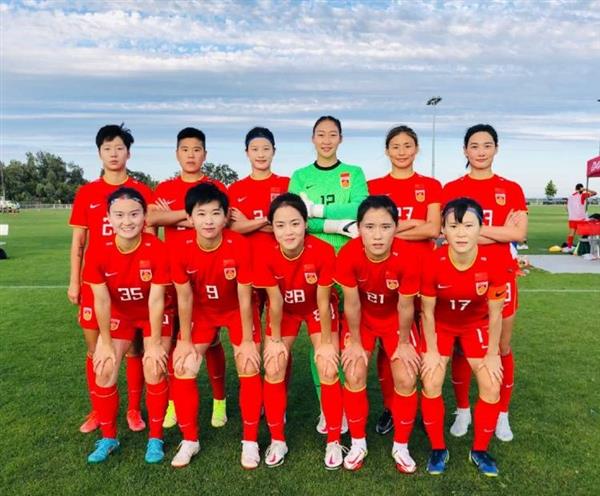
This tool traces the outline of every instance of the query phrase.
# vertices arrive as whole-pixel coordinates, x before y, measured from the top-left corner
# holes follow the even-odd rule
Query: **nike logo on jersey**
[[[240,203],[244,201],[247,197],[248,196],[243,196],[245,197],[241,197],[237,198],[237,201]]]
[[[186,273],[189,274],[193,274],[199,271],[197,270],[199,269],[194,269],[196,270],[186,270]]]
[[[437,289],[447,289],[451,287],[451,285],[446,285],[438,284],[437,287]]]
[[[284,279],[284,276],[280,276],[276,275],[273,277],[278,280],[283,279]]]
[[[105,272],[105,277],[110,277],[118,274],[118,272],[111,272],[109,273]]]
[[[495,297],[498,298],[504,295],[505,295],[506,292],[504,291],[500,291],[495,293]]]
[[[165,200],[165,202],[167,205],[171,205],[171,204],[175,203],[176,200]]]
[[[98,203],[96,204],[90,204],[90,208],[93,209],[94,209],[100,206],[102,204]]]

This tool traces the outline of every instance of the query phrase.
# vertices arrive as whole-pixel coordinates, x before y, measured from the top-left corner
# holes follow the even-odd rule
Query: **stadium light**
[[[428,100],[426,104],[428,106],[433,106],[433,110],[432,133],[432,159],[431,176],[435,178],[435,142],[436,128],[435,124],[436,120],[436,107],[443,99],[439,96],[433,97]]]

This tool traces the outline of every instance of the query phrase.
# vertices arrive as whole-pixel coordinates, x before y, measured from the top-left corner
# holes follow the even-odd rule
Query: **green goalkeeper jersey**
[[[324,204],[324,218],[311,218],[308,222],[309,232],[332,245],[338,251],[351,238],[335,233],[323,233],[324,220],[329,219],[341,220],[346,219],[356,219],[358,206],[368,195],[368,190],[364,174],[360,167],[339,162],[330,168],[324,168],[313,163],[297,170],[293,173],[289,185],[289,191],[298,194],[304,192],[310,200],[317,204]]]

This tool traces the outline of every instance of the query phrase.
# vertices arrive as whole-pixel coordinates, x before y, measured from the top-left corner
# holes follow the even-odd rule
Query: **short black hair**
[[[306,223],[308,219],[308,214],[306,205],[299,195],[292,193],[288,192],[280,195],[273,200],[270,206],[268,214],[268,219],[271,224],[273,221],[274,215],[277,210],[285,206],[289,206],[296,209],[301,215]]]
[[[139,203],[143,209],[144,215],[147,211],[147,204],[144,198],[141,193],[137,190],[133,188],[129,187],[120,187],[109,195],[107,199],[107,210],[111,211],[110,210],[111,206],[116,200],[121,199],[128,199],[133,200]]]
[[[329,121],[333,122],[336,126],[338,130],[340,136],[342,136],[342,126],[340,120],[330,115],[325,115],[318,118],[313,126],[313,137],[314,135],[317,127],[320,123],[325,121]]]
[[[575,190],[578,191],[584,187],[582,183],[577,183],[575,187]]]
[[[206,149],[206,138],[204,132],[196,128],[190,127],[186,127],[180,131],[177,135],[177,148],[181,140],[188,138],[195,138],[202,142],[202,146]]]
[[[415,131],[411,128],[405,125],[399,125],[389,130],[385,141],[385,145],[386,149],[389,148],[390,141],[394,138],[400,134],[405,134],[412,138],[416,146],[418,147],[418,137]]]
[[[130,130],[124,127],[124,122],[119,125],[112,124],[101,127],[97,133],[95,141],[98,149],[100,149],[103,143],[107,141],[109,142],[114,140],[115,138],[120,137],[128,150],[134,142],[134,139]]]
[[[270,142],[275,150],[275,141],[273,133],[267,128],[263,127],[253,127],[247,134],[245,138],[245,149],[247,152],[249,144],[252,140],[258,138],[262,138],[266,139]]]
[[[475,134],[479,132],[484,132],[489,133],[497,147],[498,143],[498,135],[495,129],[491,125],[487,124],[478,124],[473,126],[472,126],[466,130],[464,137],[464,147],[466,148],[468,144],[469,139]]]
[[[399,213],[396,205],[388,196],[382,195],[371,195],[362,201],[358,208],[357,217],[357,223],[360,224],[368,210],[373,209],[384,209],[390,214],[395,224],[397,224],[399,219]]]
[[[204,205],[213,201],[217,201],[227,216],[229,206],[229,202],[225,193],[224,193],[212,183],[208,182],[204,182],[189,189],[185,197],[185,210],[188,215],[191,215],[193,210],[196,205]]]
[[[454,213],[454,217],[457,223],[462,223],[464,216],[467,211],[472,211],[476,216],[480,226],[483,222],[483,210],[480,204],[471,198],[461,197],[452,200],[445,205],[442,212],[442,223],[444,226],[450,213]]]

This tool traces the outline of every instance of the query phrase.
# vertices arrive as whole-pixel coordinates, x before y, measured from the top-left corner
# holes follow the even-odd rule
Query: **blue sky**
[[[189,124],[207,132],[208,161],[229,164],[243,176],[249,167],[242,148],[245,132],[256,124],[270,127],[276,135],[277,153],[273,168],[285,175],[314,158],[310,137],[312,123],[321,114],[332,114],[342,119],[345,139],[338,155],[346,162],[362,165],[368,178],[384,175],[390,167],[384,153],[384,138],[388,128],[401,123],[415,127],[422,144],[416,168],[423,173],[431,172],[431,108],[424,104],[432,95],[444,97],[437,110],[436,175],[442,182],[463,174],[462,136],[466,127],[479,122],[493,123],[500,135],[500,150],[494,165],[498,173],[521,182],[528,196],[542,196],[546,182],[553,178],[562,196],[570,193],[575,182],[584,181],[585,160],[598,154],[600,133],[600,1],[455,1],[451,2],[307,1],[127,1],[0,1],[2,35],[0,160],[23,159],[26,151],[46,150],[82,165],[89,180],[100,170],[93,137],[103,124],[125,122],[136,136],[129,167],[164,179],[178,169],[174,153],[176,132]]]

